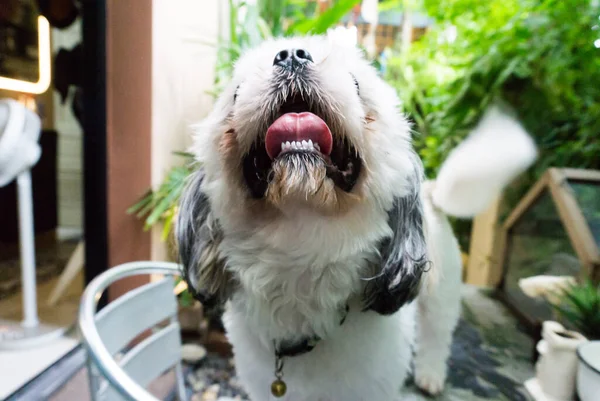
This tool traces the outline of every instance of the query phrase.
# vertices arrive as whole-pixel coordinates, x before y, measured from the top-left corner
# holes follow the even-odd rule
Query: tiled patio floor
[[[464,285],[463,290],[463,311],[461,320],[455,333],[447,385],[444,393],[434,399],[437,401],[487,401],[491,400],[514,401],[527,401],[531,400],[523,386],[523,382],[534,375],[534,369],[531,359],[533,340],[521,331],[516,320],[505,307],[492,297],[489,292]],[[190,390],[200,400],[214,395],[206,393],[216,393],[220,396],[236,397],[235,399],[246,400],[239,388],[234,369],[228,360],[214,356],[208,358],[192,373],[188,375]],[[424,401],[433,399],[421,393],[410,381],[402,391],[402,400],[411,401]]]

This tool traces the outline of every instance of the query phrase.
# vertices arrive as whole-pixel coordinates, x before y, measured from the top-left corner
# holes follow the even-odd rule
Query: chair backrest
[[[86,289],[82,297],[79,316],[79,325],[85,345],[88,351],[88,369],[92,399],[109,401],[118,400],[156,400],[145,388],[155,379],[168,370],[174,369],[177,381],[177,392],[180,400],[185,401],[186,397],[181,360],[181,341],[180,328],[177,318],[177,302],[174,292],[174,281],[172,276],[180,274],[179,265],[173,263],[153,262],[134,262],[111,268],[93,280]],[[123,295],[95,314],[98,298],[108,286],[122,278],[134,275],[154,273],[164,274],[168,276],[155,282],[141,286]],[[127,347],[137,336],[149,331],[148,336],[131,347]]]

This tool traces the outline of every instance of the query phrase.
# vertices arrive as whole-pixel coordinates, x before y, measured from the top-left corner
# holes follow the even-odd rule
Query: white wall
[[[185,151],[191,143],[189,126],[207,116],[214,100],[206,92],[212,88],[216,58],[216,44],[219,31],[224,25],[218,22],[227,16],[226,2],[218,0],[153,0],[153,45],[152,107],[153,111],[152,130],[152,184],[156,187],[162,182],[168,169],[175,164],[183,162],[181,158],[171,153],[175,151]],[[152,259],[166,259],[166,245],[160,241],[160,227],[153,232]]]
[[[57,174],[58,182],[58,217],[59,235],[82,232],[83,216],[83,207],[82,130],[71,110],[73,92],[72,91],[64,105],[60,102],[60,96],[54,89],[50,88],[53,92],[54,114],[54,124],[58,134],[58,170]],[[52,29],[52,37],[53,57],[60,48],[70,49],[81,41],[81,21],[79,19],[66,29],[61,30],[57,29]]]

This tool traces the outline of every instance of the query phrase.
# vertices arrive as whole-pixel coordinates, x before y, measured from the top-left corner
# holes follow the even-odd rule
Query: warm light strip
[[[24,93],[38,94],[42,94],[49,88],[51,81],[51,54],[50,31],[50,26],[48,20],[42,16],[38,16],[38,46],[39,68],[39,78],[37,82],[32,82],[3,77],[0,77],[0,89],[2,89]]]

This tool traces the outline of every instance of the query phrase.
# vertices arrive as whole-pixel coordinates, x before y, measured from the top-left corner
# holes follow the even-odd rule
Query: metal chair
[[[128,263],[111,268],[97,277],[87,286],[81,299],[78,323],[88,355],[88,369],[91,393],[93,401],[102,400],[159,401],[145,389],[152,381],[171,368],[175,369],[177,392],[180,401],[187,401],[181,359],[181,341],[180,328],[177,318],[177,302],[174,292],[174,283],[173,276],[180,274],[180,266],[174,263],[145,261]],[[137,288],[123,295],[96,313],[97,303],[100,296],[111,284],[123,278],[143,274],[159,274],[167,276],[158,281]],[[129,349],[126,348],[134,338],[152,328],[152,334]]]

